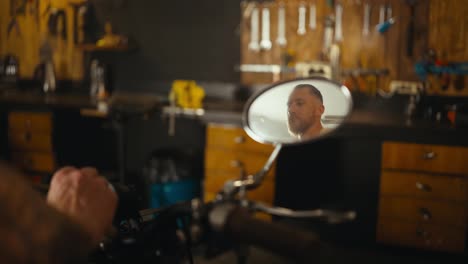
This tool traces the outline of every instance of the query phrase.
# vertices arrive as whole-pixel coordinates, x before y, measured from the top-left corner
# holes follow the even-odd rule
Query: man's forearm
[[[88,252],[92,249],[91,240],[81,228],[66,216],[47,205],[44,199],[39,193],[35,192],[32,188],[24,179],[22,175],[0,163],[0,233],[5,235],[0,236],[0,262],[11,260],[15,263],[77,263],[85,260]]]

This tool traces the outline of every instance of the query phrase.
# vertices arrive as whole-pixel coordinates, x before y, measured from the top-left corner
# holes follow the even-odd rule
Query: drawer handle
[[[429,236],[429,232],[428,232],[421,228],[418,228],[416,231],[416,235],[419,237],[424,238],[428,238]]]
[[[235,137],[234,141],[236,144],[240,144],[245,142],[246,140],[247,139],[243,136],[237,136],[239,137]]]
[[[31,120],[27,119],[25,122],[25,127],[27,128],[31,128]]]
[[[30,158],[24,158],[23,162],[24,166],[28,167],[32,167],[33,164],[33,160]]]
[[[431,160],[437,157],[437,153],[436,153],[433,151],[427,151],[429,152],[425,152],[423,155],[423,159],[426,160]]]
[[[430,185],[419,182],[416,182],[416,188],[419,190],[427,192],[431,192],[432,189]]]
[[[25,133],[24,136],[24,141],[29,142],[31,139],[31,134],[29,133]]]
[[[236,160],[232,160],[230,163],[232,167],[239,168],[244,168],[244,165],[242,161]]]
[[[420,208],[419,211],[420,214],[423,219],[427,221],[431,219],[432,217],[432,215],[429,209],[425,208]]]

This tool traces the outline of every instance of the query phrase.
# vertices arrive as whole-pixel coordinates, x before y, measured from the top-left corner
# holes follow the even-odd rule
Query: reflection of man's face
[[[312,95],[308,88],[295,88],[289,97],[288,104],[288,128],[291,133],[296,136],[301,136],[305,133],[311,128],[320,124],[316,123],[321,121],[321,116],[324,110],[323,104],[316,96]]]

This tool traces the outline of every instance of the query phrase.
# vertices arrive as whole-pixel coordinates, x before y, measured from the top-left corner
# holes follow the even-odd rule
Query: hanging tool
[[[370,18],[371,8],[370,4],[366,2],[364,5],[364,9],[363,24],[363,30],[362,32],[364,36],[368,36],[369,34],[369,30]]]
[[[16,15],[25,15],[26,11],[26,7],[27,3],[28,0],[19,0],[22,1],[18,4],[17,0],[10,0],[10,14],[13,12],[11,12],[13,9]]]
[[[268,6],[264,6],[262,10],[262,38],[260,44],[260,48],[264,50],[270,50],[272,46],[272,44],[270,38],[270,14]]]
[[[10,0],[10,13],[11,19],[8,24],[7,27],[7,38],[9,38],[11,32],[15,29],[17,36],[21,37],[21,31],[17,20],[17,16],[22,7],[17,7],[16,0]]]
[[[409,6],[410,12],[410,17],[407,30],[407,46],[406,53],[407,57],[412,57],[413,55],[413,50],[415,29],[415,16],[416,0],[406,0],[407,5]]]
[[[38,5],[37,4],[38,0],[27,0],[29,8],[29,14],[31,15],[35,15],[36,13],[36,9]]]
[[[300,35],[305,35],[306,31],[306,8],[303,2],[299,5],[298,12],[298,28],[297,33]]]
[[[16,19],[16,16],[13,16],[9,23],[7,27],[7,37],[9,37],[11,32],[13,29],[14,28],[16,32],[18,37],[21,37],[21,31],[18,23]]]
[[[331,45],[329,53],[329,57],[330,63],[332,70],[332,78],[330,79],[337,81],[337,82],[341,81],[340,78],[341,76],[340,71],[340,52],[341,54],[340,48],[338,44],[335,43]]]
[[[249,50],[255,51],[259,51],[260,49],[259,41],[258,37],[259,31],[259,14],[258,9],[256,6],[252,9],[251,18],[251,33],[249,47],[248,45]]]
[[[342,20],[343,8],[341,4],[336,4],[335,7],[335,15],[336,19],[335,24],[335,41],[339,42],[343,41],[342,26]]]
[[[395,19],[393,17],[382,23],[380,23],[376,26],[376,30],[380,33],[384,33],[395,23]]]
[[[284,3],[280,3],[279,5],[278,12],[278,37],[276,41],[279,46],[282,47],[286,46],[287,42],[286,35],[286,28],[285,24],[286,20],[285,15],[285,8]]]
[[[53,9],[51,4],[51,0],[49,0],[42,14],[43,17],[47,16],[52,10]]]
[[[382,4],[379,9],[379,24],[383,24],[385,21],[386,10],[386,6],[383,4]]]
[[[16,16],[17,13],[16,0],[10,0],[10,6],[9,4],[10,10],[10,16]]]
[[[386,7],[386,15],[387,19],[393,18],[392,17],[392,8],[391,4],[387,4]]]
[[[35,0],[34,14],[36,22],[38,27],[40,26],[40,19],[39,21],[40,15],[39,11],[40,7],[40,0]]]
[[[333,39],[333,26],[334,22],[332,16],[327,16],[325,21],[324,38],[323,48],[322,53],[324,54],[328,54],[328,52],[331,46]]]
[[[309,10],[309,26],[311,30],[315,30],[316,28],[316,5],[314,1],[313,3],[311,3]]]
[[[396,18],[392,17],[392,9],[389,3],[386,5],[381,5],[379,15],[379,24],[376,25],[376,30],[380,33],[384,33],[396,22]]]
[[[48,29],[52,36],[56,36],[60,34],[62,38],[62,39],[66,40],[67,38],[67,20],[66,13],[64,9],[56,9],[49,15],[48,24]]]
[[[71,5],[73,9],[73,40],[74,44],[78,44],[83,42],[83,41],[79,36],[79,31],[78,18],[83,15],[85,11],[86,13],[87,3],[85,2],[81,2],[83,3],[69,3],[69,5]]]

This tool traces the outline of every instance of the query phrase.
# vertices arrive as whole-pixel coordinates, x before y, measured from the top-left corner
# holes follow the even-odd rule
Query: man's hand
[[[107,231],[111,229],[113,219],[117,205],[117,196],[115,192],[109,188],[107,180],[99,176],[95,168],[87,168],[77,169],[73,167],[64,167],[55,173],[52,179],[47,197],[48,204],[56,209],[72,218],[76,222],[81,225],[90,236],[96,246],[104,237]]]

